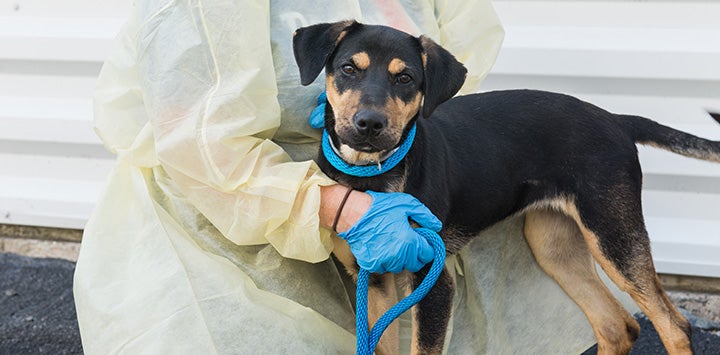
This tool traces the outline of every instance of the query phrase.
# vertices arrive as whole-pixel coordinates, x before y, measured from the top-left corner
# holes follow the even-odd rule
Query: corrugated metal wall
[[[705,109],[720,109],[720,2],[495,1],[495,5],[507,31],[506,43],[495,67],[485,84],[485,89],[514,88],[538,88],[573,94],[613,111],[645,115],[664,123],[705,137],[720,139],[720,128],[705,113]],[[130,3],[116,0],[93,2],[85,0],[47,1],[0,1],[0,223],[82,228],[102,187],[104,178],[112,165],[112,160],[92,131],[92,89],[103,60],[129,11]],[[641,157],[645,171],[645,210],[659,272],[720,277],[720,166],[681,158],[665,152],[642,148]]]
[[[105,151],[92,129],[92,106],[91,97],[94,83],[114,37],[129,13],[130,2],[111,0],[99,2],[83,0],[48,1],[38,0],[0,1],[0,223],[35,225],[72,228],[82,228],[96,200],[103,181],[112,163],[112,156]]]

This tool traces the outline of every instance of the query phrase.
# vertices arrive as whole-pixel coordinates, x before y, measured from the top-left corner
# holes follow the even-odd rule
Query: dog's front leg
[[[390,308],[397,303],[397,289],[395,285],[395,281],[394,274],[390,273],[379,275],[373,273],[370,277],[368,291],[368,319],[370,327],[374,326],[378,319]],[[355,282],[357,282],[358,266],[354,258],[346,241],[338,237],[333,237],[334,248],[333,253],[342,264]],[[375,351],[379,355],[393,355],[399,353],[399,328],[398,321],[394,321],[388,327],[379,341]]]
[[[370,278],[370,286],[368,289],[368,316],[370,327],[373,327],[383,314],[398,302],[397,289],[395,285],[395,278],[393,273],[386,273],[381,275],[373,274]],[[392,322],[385,331],[380,339],[376,348],[376,354],[399,354],[399,324],[397,320]]]
[[[413,331],[411,350],[411,354],[442,354],[449,320],[451,315],[452,307],[452,302],[454,295],[454,282],[445,267],[442,271],[436,283],[426,296],[412,309]],[[427,264],[423,269],[413,275],[412,286],[413,290],[418,287],[426,276],[431,266]]]

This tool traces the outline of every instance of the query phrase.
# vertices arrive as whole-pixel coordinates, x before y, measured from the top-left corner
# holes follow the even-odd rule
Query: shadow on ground
[[[82,349],[72,293],[72,283],[75,264],[66,260],[33,258],[11,254],[0,253],[0,354],[82,354]],[[697,355],[720,355],[720,329],[714,329],[717,325],[696,318],[690,320],[693,324],[693,346]],[[637,355],[666,353],[653,327],[645,317],[638,317],[642,328],[641,335],[631,353]],[[591,348],[582,355],[595,354],[598,350]]]

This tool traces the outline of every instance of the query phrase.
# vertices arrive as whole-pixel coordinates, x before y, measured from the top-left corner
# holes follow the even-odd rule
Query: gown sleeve
[[[272,244],[282,256],[313,262],[325,260],[332,249],[329,231],[319,227],[320,186],[334,183],[311,161],[295,162],[271,139],[280,125],[280,115],[269,28],[269,2],[262,1],[222,2],[207,10],[200,1],[189,1],[149,10],[138,33],[137,64],[139,69],[140,87],[152,130],[158,160],[179,191],[228,239],[239,245]]]

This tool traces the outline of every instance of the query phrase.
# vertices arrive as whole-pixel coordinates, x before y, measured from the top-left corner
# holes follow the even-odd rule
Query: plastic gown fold
[[[292,33],[298,27],[353,18],[369,23],[387,24],[412,33],[429,35],[450,50],[470,69],[464,93],[474,92],[493,63],[504,34],[489,1],[327,1],[190,1],[138,1],[101,73],[95,93],[95,129],[109,150],[117,155],[117,163],[86,227],[75,276],[74,291],[84,350],[88,354],[140,353],[161,354],[259,354],[282,353],[307,354],[354,354],[354,319],[351,284],[331,258],[331,232],[319,227],[320,186],[333,184],[312,161],[322,134],[306,121],[323,87],[322,77],[308,87],[301,87],[292,52]],[[483,353],[569,353],[592,344],[592,332],[580,311],[535,264],[521,234],[521,219],[515,219],[484,233],[448,264],[456,273],[458,288],[447,350],[456,354]],[[402,319],[403,334],[408,335],[408,319]]]

